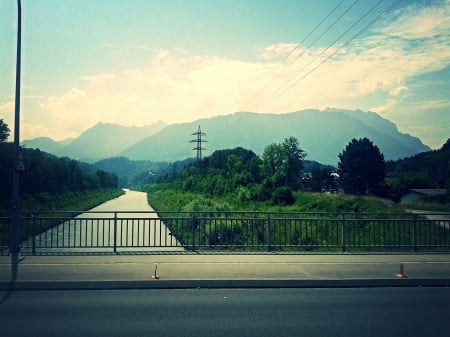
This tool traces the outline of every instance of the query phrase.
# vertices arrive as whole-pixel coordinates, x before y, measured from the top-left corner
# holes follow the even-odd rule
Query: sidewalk
[[[140,255],[24,256],[20,258],[17,279],[14,283],[14,289],[108,289],[151,288],[244,287],[341,287],[378,286],[450,286],[450,254],[340,254],[296,255],[267,254],[255,255],[232,255],[178,254],[169,252],[161,255]],[[0,256],[0,289],[9,289],[11,284],[11,256]],[[406,277],[400,278],[395,275],[401,273]]]

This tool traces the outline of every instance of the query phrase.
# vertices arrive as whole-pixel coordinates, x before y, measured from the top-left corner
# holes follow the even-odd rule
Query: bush
[[[289,205],[294,204],[295,200],[292,189],[290,187],[286,186],[282,186],[275,189],[272,194],[272,203],[275,205]]]

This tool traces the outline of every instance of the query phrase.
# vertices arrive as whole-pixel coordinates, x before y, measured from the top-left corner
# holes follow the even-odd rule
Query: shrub
[[[290,187],[286,186],[282,186],[275,189],[272,194],[272,203],[275,205],[289,205],[294,204],[295,200],[292,189]]]

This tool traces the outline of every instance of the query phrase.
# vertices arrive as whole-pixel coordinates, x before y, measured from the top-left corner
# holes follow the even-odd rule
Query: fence
[[[21,250],[33,254],[44,250],[66,251],[107,250],[115,252],[122,250],[170,249],[196,251],[281,251],[285,252],[410,251],[450,251],[450,213],[416,214],[322,213],[225,212],[94,212],[86,212],[79,215],[74,212],[34,212],[21,215],[20,221]],[[9,254],[8,244],[11,218],[6,212],[0,212],[0,253]]]

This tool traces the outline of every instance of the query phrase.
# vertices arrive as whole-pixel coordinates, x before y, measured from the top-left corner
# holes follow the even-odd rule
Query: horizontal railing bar
[[[163,212],[149,211],[21,211],[20,223],[22,235],[22,248],[35,250],[48,249],[71,249],[112,248],[115,253],[117,248],[148,248],[179,247],[192,250],[199,249],[241,249],[276,250],[289,249],[310,251],[316,249],[358,250],[433,249],[450,249],[450,212],[396,213],[313,212],[267,212],[227,211],[223,212],[209,211],[182,212],[168,211]],[[10,224],[9,217],[0,217],[0,247],[8,246],[8,239]],[[428,219],[428,215],[448,216],[449,219]],[[9,214],[1,209],[0,214]]]

